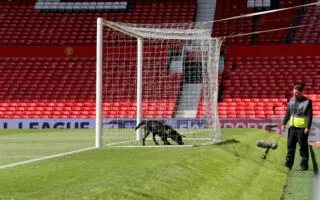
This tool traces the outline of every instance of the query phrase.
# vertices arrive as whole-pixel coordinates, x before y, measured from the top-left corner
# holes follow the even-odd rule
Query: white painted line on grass
[[[131,140],[129,141],[119,142],[107,144],[104,145],[104,147],[109,147],[113,145],[121,144],[125,143],[134,142],[138,140]]]
[[[16,166],[30,163],[40,161],[49,159],[54,158],[60,157],[77,153],[87,151],[94,149],[96,149],[99,147],[92,147],[88,148],[72,151],[54,155],[41,157],[29,160],[18,162],[6,165],[0,166],[0,169],[3,169]],[[191,147],[195,145],[174,145],[156,146],[113,146],[115,145],[132,142],[137,141],[135,140],[130,140],[132,141],[128,141],[112,143],[104,145],[104,147],[114,147],[133,148],[168,148]],[[25,156],[21,156],[19,157],[23,157]]]
[[[188,147],[192,147],[195,145],[158,145],[154,146],[111,146],[109,147],[116,148],[181,148]]]
[[[86,151],[91,150],[96,148],[98,147],[89,147],[91,148],[82,149],[59,154],[48,156],[43,157],[29,160],[24,161],[10,164],[6,165],[0,166],[0,169],[3,169],[16,166],[25,164],[39,161],[48,159],[55,158],[63,156],[77,153]]]
[[[50,158],[55,158],[67,155],[69,155],[81,152],[87,151],[98,148],[99,147],[91,147],[89,148],[88,148],[72,151],[59,154],[48,156],[46,156],[34,159],[23,161],[6,165],[0,166],[0,169],[3,169],[16,166],[25,164],[39,161],[43,160],[52,159]],[[118,144],[132,142],[130,141],[126,141],[124,142],[113,143],[109,144],[103,146],[106,146],[114,145]]]
[[[183,140],[192,141],[199,140],[203,141],[201,140],[207,140],[211,141],[213,139],[211,138],[184,138]]]
[[[33,158],[46,157],[44,156],[26,156],[23,155],[19,156],[0,156],[0,160],[2,158]]]

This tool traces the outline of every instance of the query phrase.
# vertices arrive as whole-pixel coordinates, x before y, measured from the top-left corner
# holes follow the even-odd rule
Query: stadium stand
[[[286,28],[286,27],[311,24],[315,24],[316,22],[317,15],[316,13],[319,7],[310,7],[306,8],[300,8],[292,9],[281,12],[268,14],[261,16],[256,17],[254,20],[255,22],[254,31],[262,31],[274,29]],[[302,27],[297,29],[289,29],[266,33],[259,34],[253,36],[253,44],[270,44],[299,43],[318,43],[316,38],[317,34],[317,27],[315,31],[310,31],[316,27]],[[294,0],[290,1],[281,0],[277,3],[279,3],[279,8],[285,8],[290,7],[302,5],[302,1],[298,0]],[[308,2],[313,4],[317,0],[312,0]],[[294,35],[293,40],[292,37],[293,33]],[[311,40],[308,42],[308,38]]]
[[[320,56],[291,56],[285,57],[231,57],[227,59],[224,73],[222,86],[223,90],[222,100],[219,104],[219,117],[224,118],[283,118],[288,100],[292,95],[292,85],[297,82],[305,83],[305,93],[309,98],[313,100],[314,117],[320,117],[320,95],[317,94],[320,88],[320,72],[319,68],[320,60]],[[197,117],[199,118],[204,117],[203,102],[200,102],[198,110]]]
[[[196,116],[196,118],[203,118],[205,115],[205,106],[203,100],[203,98],[200,98],[200,102],[199,100]],[[222,82],[223,74],[221,73],[219,73],[218,80],[218,87],[219,93],[218,91],[219,95],[221,91],[220,92]],[[226,115],[226,112],[221,110],[219,110],[219,115],[225,113]],[[203,92],[201,92],[202,97],[203,96]],[[221,117],[223,117],[222,115]]]
[[[8,57],[0,56],[0,85],[0,118],[95,118],[95,57]],[[141,23],[161,23],[194,22],[197,0],[147,0],[109,1],[113,2],[126,2],[131,5],[130,10],[116,12],[109,10],[98,10],[98,2],[106,3],[102,0],[68,0],[69,5],[87,5],[81,3],[89,3],[87,9],[82,9],[78,7],[67,12],[55,10],[43,10],[39,7],[35,9],[37,0],[14,0],[10,1],[0,0],[0,15],[2,23],[0,27],[0,45],[4,46],[25,45],[94,45],[96,41],[96,17],[102,17],[111,21]],[[320,96],[317,94],[320,88],[320,56],[294,56],[252,57],[237,56],[227,57],[223,74],[219,75],[220,100],[219,107],[219,116],[223,118],[283,118],[288,99],[291,95],[292,91],[293,80],[300,81],[306,84],[306,93],[314,102],[314,116],[320,116]],[[277,13],[254,18],[246,18],[214,23],[212,36],[234,35],[283,27],[287,27],[293,24],[297,16],[297,10]],[[254,1],[254,8],[248,5],[249,1],[241,0],[217,0],[215,20],[254,12],[262,7],[268,8],[269,1]],[[284,44],[291,31],[278,31],[274,33],[262,34],[258,36],[244,36],[226,40],[226,45],[275,44]],[[169,95],[173,98],[165,102],[153,102],[145,100],[143,105],[155,108],[144,113],[144,117],[159,117],[170,118],[174,116],[175,108],[179,90],[179,84]],[[103,109],[103,117],[115,117],[126,118],[135,117],[135,108],[134,101],[114,98],[106,103],[116,110]],[[319,43],[320,28],[306,28],[296,29],[291,43]],[[319,7],[311,7],[306,9],[305,15],[300,19],[300,24],[309,24],[317,22],[320,16]],[[288,1],[280,0],[278,7],[283,8],[302,4],[301,1],[295,0]],[[204,117],[203,102],[199,102],[197,117]],[[121,87],[114,90],[110,90],[108,96],[116,96]],[[166,87],[166,83],[156,80],[159,89]],[[182,74],[176,73],[171,79],[182,80]],[[128,94],[133,96],[136,89],[131,87]],[[87,11],[96,2],[95,10]],[[127,81],[134,81],[129,76]]]
[[[0,65],[2,74],[1,79],[2,86],[0,96],[2,106],[0,114],[3,118],[95,118],[95,58],[91,57],[1,57]],[[74,44],[89,45],[95,44],[96,26],[96,20],[97,16],[113,21],[140,23],[190,22],[195,19],[196,0],[182,1],[134,1],[134,9],[130,12],[115,13],[106,11],[97,13],[84,13],[77,11],[58,13],[34,9],[36,1],[14,0],[0,2],[1,15],[3,24],[0,28],[0,45],[76,45]],[[110,98],[110,102],[106,102],[112,110],[103,109],[103,117],[115,117],[126,118],[135,117],[135,107],[130,99],[134,98],[136,88],[130,88],[126,101],[122,98],[114,99]],[[165,102],[154,102],[144,99],[143,107],[152,105],[155,109],[142,110],[145,117],[162,117],[169,118],[173,116],[177,97],[180,86],[177,85],[176,90],[172,90],[167,95],[173,97]],[[169,80],[154,80],[159,90],[171,84]],[[116,96],[123,88],[108,90],[108,97]],[[182,80],[182,74],[174,73],[169,79]],[[134,83],[135,75],[126,80]],[[145,96],[151,96],[150,91],[144,91]],[[81,1],[69,1],[69,4],[76,3]],[[122,107],[122,112],[115,111]],[[116,74],[122,72],[112,72]],[[114,81],[123,81],[119,79]]]
[[[303,43],[301,44],[308,43],[310,44],[315,43],[320,43],[320,28],[316,26],[312,27],[313,26],[310,26],[306,27],[301,27],[297,28],[294,34],[292,41],[292,43]],[[300,24],[303,25],[307,25],[319,23],[320,19],[320,6],[315,6],[317,7],[310,7],[306,8],[306,10],[305,14],[301,17]]]
[[[96,18],[101,17],[110,21],[140,23],[164,23],[187,22],[191,22],[195,19],[196,4],[196,0],[180,1],[165,1],[167,2],[147,0],[149,1],[138,0],[134,2],[134,9],[130,12],[92,12],[88,13],[76,12],[64,12],[60,13],[42,12],[34,8],[36,1],[32,0],[28,1],[24,0],[14,0],[9,2],[5,1],[0,1],[1,18],[2,24],[0,28],[0,45],[62,45],[66,44],[71,45],[93,45],[96,41]]]
[[[293,22],[297,12],[296,10],[291,10],[287,11],[260,16],[256,23],[255,27],[255,31],[263,31],[281,28],[289,27]],[[290,31],[289,29],[285,30],[282,30],[276,31],[273,33],[264,33],[256,35],[256,37],[253,42],[255,44],[284,44],[288,35]]]
[[[314,116],[319,116],[319,99],[316,98],[319,90],[320,72],[319,68],[320,60],[320,56],[289,56],[287,57],[281,56],[279,57],[231,57],[227,59],[224,73],[222,102],[219,105],[219,110],[227,112],[218,113],[223,117],[265,117],[272,118],[283,117],[288,99],[292,96],[292,85],[299,82],[305,84],[305,93],[314,100]],[[248,108],[253,109],[248,111]],[[237,111],[247,110],[242,112]]]
[[[213,37],[225,36],[230,35],[235,35],[243,33],[248,33],[252,32],[252,17],[245,18],[225,21],[220,22],[218,20],[235,16],[252,13],[254,12],[254,8],[248,8],[246,1],[230,0],[224,1],[226,0],[218,0],[217,2],[215,14],[214,18],[216,22],[214,22],[213,27],[213,34],[212,32]],[[225,44],[251,44],[251,35],[246,35],[248,36],[243,36],[235,38],[230,38],[226,40]]]
[[[259,16],[254,20],[256,20],[255,27],[255,31],[262,31],[288,27],[292,25],[298,14],[298,9],[291,9],[281,12],[273,13],[260,16]],[[288,30],[283,30],[272,32],[259,34],[255,36],[253,43],[256,44],[284,44],[291,30],[287,29]],[[280,0],[279,3],[279,8],[284,8],[301,5],[302,1],[297,1],[299,0],[293,1],[295,0],[291,1]]]
[[[0,90],[1,109],[0,114],[3,118],[95,118],[95,57],[75,57],[71,58],[63,57],[5,57],[1,58],[0,67],[1,77],[0,82],[2,86]],[[113,78],[112,82],[119,82],[122,84],[117,84],[117,88],[105,88],[104,94],[109,100],[104,103],[110,105],[103,110],[104,117],[113,117],[126,118],[135,116],[135,96],[136,92],[135,83],[136,79],[135,64],[136,61],[132,61],[132,73],[122,73],[113,69],[105,70],[104,75],[112,73]],[[153,109],[143,110],[144,115],[150,117],[164,117],[169,118],[173,116],[176,101],[180,87],[180,85],[172,86],[172,80],[182,80],[182,74],[175,73],[166,80],[160,77],[162,73],[166,73],[165,69],[161,71],[147,70],[143,74],[156,73],[160,75],[152,80],[157,87],[152,90],[144,87],[143,106],[147,107],[151,105]],[[152,96],[159,91],[167,91],[166,96],[172,97],[164,102],[158,102],[150,101],[148,97]],[[145,65],[145,69],[155,64],[149,61]],[[174,90],[163,90],[170,85]],[[110,67],[113,63],[104,63]],[[125,67],[130,67],[127,60]],[[152,62],[160,62],[157,58]],[[122,108],[121,112],[117,112],[118,108]],[[134,86],[128,89],[128,85]],[[123,95],[125,90],[126,97]],[[155,49],[155,53],[159,49]],[[161,62],[169,62],[161,60]],[[108,109],[115,108],[112,110]]]
[[[265,10],[268,10],[272,8],[285,8],[294,6],[298,6],[302,4],[302,0],[294,0],[290,1],[280,0],[276,5],[272,5],[272,2],[268,0],[258,0],[238,1],[232,0],[222,1],[217,1],[217,8],[215,14],[215,22],[213,26],[213,37],[222,36],[228,36],[237,35],[242,33],[259,32],[276,29],[289,27],[295,25],[299,25],[297,21],[302,16],[300,24],[309,24],[316,23],[319,15],[319,7],[309,7],[306,13],[302,12],[302,8],[293,9],[264,15],[218,22],[218,20],[235,16],[243,15]],[[232,38],[228,38],[225,43],[230,45],[239,44],[247,45],[252,44],[278,44],[291,43],[287,41],[291,39],[291,34],[295,33],[293,43],[314,43],[318,43],[318,27],[314,32],[313,27],[307,27],[303,28],[300,28],[296,31],[288,29],[265,33],[262,33]],[[317,1],[313,0],[309,3]],[[306,31],[306,35],[304,31]]]

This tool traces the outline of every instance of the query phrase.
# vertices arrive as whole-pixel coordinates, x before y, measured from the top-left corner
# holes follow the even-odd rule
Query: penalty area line
[[[8,159],[13,158],[36,158],[45,157],[43,156],[27,156],[21,155],[23,156],[0,156],[0,158]]]
[[[35,162],[49,159],[54,158],[61,157],[67,155],[69,155],[81,152],[87,151],[98,148],[96,147],[92,147],[88,148],[72,151],[59,154],[52,155],[50,156],[46,156],[34,159],[32,159],[24,161],[14,163],[6,165],[0,166],[0,169],[3,169],[16,166],[25,164]]]
[[[73,154],[78,153],[95,149],[97,149],[100,147],[89,147],[91,148],[87,148],[73,151],[57,154],[49,156],[46,156],[38,158],[28,160],[14,163],[6,165],[0,166],[0,169],[3,169],[16,166],[30,163],[40,161],[49,159],[54,158],[60,157]],[[106,145],[103,146],[105,146],[114,145],[124,143],[130,142],[131,141],[126,141],[124,142],[119,142]]]
[[[188,147],[192,147],[195,145],[163,145],[149,146],[145,145],[147,146],[111,146],[109,147],[116,148],[181,148]]]

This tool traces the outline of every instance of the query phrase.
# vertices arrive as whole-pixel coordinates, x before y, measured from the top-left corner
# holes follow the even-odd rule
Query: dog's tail
[[[141,121],[135,128],[136,131],[138,129],[146,123],[146,121]]]

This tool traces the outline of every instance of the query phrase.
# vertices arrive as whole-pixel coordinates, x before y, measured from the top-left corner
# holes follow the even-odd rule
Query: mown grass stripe
[[[59,154],[48,156],[38,158],[24,161],[20,162],[18,162],[6,165],[0,166],[0,169],[6,169],[4,168],[14,167],[20,165],[22,165],[34,162],[50,159],[59,157],[73,154],[82,152],[94,149],[97,147],[92,147],[90,148],[82,149],[74,151],[67,152]]]
[[[0,171],[0,199],[29,199],[36,200],[44,199],[49,200],[66,199],[70,200],[119,199],[130,199],[145,200],[149,199],[160,200],[172,199],[183,200],[199,199],[218,200],[239,200],[243,199],[250,200],[262,200],[279,199],[282,193],[282,187],[285,183],[287,171],[283,165],[286,148],[285,143],[287,138],[276,134],[269,134],[264,131],[255,129],[224,129],[224,140],[219,144],[194,148],[99,148],[92,151],[85,151],[56,158],[5,169]],[[266,161],[260,158],[266,149],[256,147],[256,141],[261,139],[278,141],[279,145],[277,150],[269,152]],[[51,147],[61,149],[60,143]],[[14,152],[23,153],[18,151]]]

